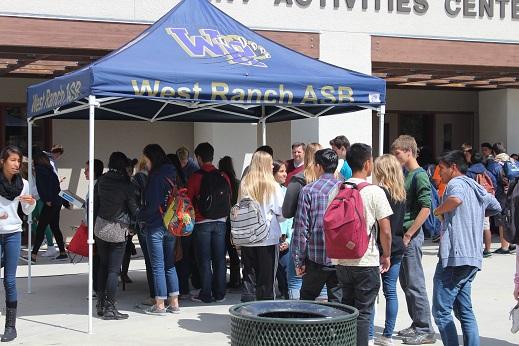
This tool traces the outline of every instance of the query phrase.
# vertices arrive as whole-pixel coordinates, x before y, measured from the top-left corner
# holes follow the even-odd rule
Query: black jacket
[[[117,171],[111,170],[99,178],[94,188],[94,213],[95,217],[100,217],[108,221],[121,221],[122,214],[127,214],[132,221],[136,216],[138,212],[138,205],[134,186],[128,177]]]
[[[289,182],[283,203],[282,210],[283,217],[287,219],[295,217],[296,212],[298,204],[298,200],[300,192],[306,184],[306,182],[303,171],[301,173],[294,175]]]
[[[36,185],[40,199],[46,203],[50,202],[53,206],[58,205],[62,205],[63,201],[59,195],[59,193],[61,190],[59,180],[53,169],[51,165],[35,165],[35,171]]]

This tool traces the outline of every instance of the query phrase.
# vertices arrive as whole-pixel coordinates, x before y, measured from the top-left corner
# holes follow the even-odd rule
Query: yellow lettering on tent
[[[163,97],[173,97],[175,96],[175,92],[174,88],[165,86],[167,87],[165,87],[162,88],[160,96]]]
[[[141,85],[139,89],[139,86],[137,80],[133,80],[131,81],[134,91],[135,95],[140,96],[145,96],[146,94],[149,96],[155,96],[158,94],[160,85],[160,81],[154,81],[154,86],[152,91],[152,89],[149,80],[143,80]]]
[[[236,88],[238,89],[233,89],[232,93],[235,95],[231,97],[232,102],[233,101],[238,101],[236,102],[244,101],[245,99],[245,91],[242,89]]]
[[[229,88],[228,84],[221,82],[212,82],[211,86],[212,90],[212,94],[211,99],[216,101],[219,97],[221,100],[227,100],[227,95],[229,92]]]
[[[353,93],[353,92],[352,88],[348,87],[340,86],[338,89],[338,99],[339,103],[348,102],[354,102]]]
[[[279,89],[279,102],[282,103],[283,103],[286,95],[287,99],[286,103],[288,104],[292,104],[294,95],[293,96],[293,92],[289,90],[285,90],[284,85],[282,84],[280,84]]]
[[[189,88],[185,87],[179,87],[177,91],[179,97],[187,99],[190,99],[191,97],[191,93],[190,95],[191,90]]]
[[[202,90],[199,85],[199,83],[195,83],[193,87],[194,96],[193,98],[194,100],[198,100],[199,99],[199,95]]]
[[[264,98],[264,103],[269,104],[273,104],[277,102],[275,101],[277,100],[273,99],[268,98],[272,95],[274,99],[276,95],[277,97],[277,93],[275,90],[269,89],[265,91]]]
[[[336,89],[332,86],[325,86],[321,88],[321,93],[325,100],[323,100],[323,103],[328,103],[325,101],[330,101],[330,103],[335,103],[336,101],[336,97],[334,96],[335,90]]]
[[[256,102],[260,102],[262,97],[262,93],[261,90],[257,89],[248,89],[247,92],[247,98],[248,102],[252,102],[253,97],[255,96],[256,98]]]
[[[315,104],[318,102],[316,93],[312,85],[308,85],[306,89],[304,97],[302,101],[303,105],[305,103],[310,103],[310,102]]]

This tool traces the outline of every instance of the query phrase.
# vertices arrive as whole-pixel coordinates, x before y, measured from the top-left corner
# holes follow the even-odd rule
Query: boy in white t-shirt
[[[370,240],[367,251],[362,258],[353,260],[344,260],[332,259],[332,263],[336,265],[338,280],[342,284],[343,294],[342,303],[356,308],[360,311],[357,323],[357,346],[368,346],[370,317],[380,286],[380,274],[387,271],[390,267],[391,241],[391,231],[389,218],[393,213],[384,191],[376,185],[370,185],[363,188],[360,192],[363,202],[368,235],[370,233]],[[347,182],[355,184],[363,183],[371,175],[373,164],[372,149],[369,145],[358,143],[352,145],[347,154],[347,161],[352,170],[353,175]],[[378,229],[380,233],[380,240],[384,255],[380,256],[376,242],[377,238],[377,232],[372,232],[373,229]],[[378,227],[375,226],[378,221]]]

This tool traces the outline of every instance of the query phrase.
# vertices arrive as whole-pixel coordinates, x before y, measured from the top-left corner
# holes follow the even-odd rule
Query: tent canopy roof
[[[101,59],[81,69],[45,82],[29,87],[27,91],[28,117],[34,119],[51,116],[61,118],[88,119],[88,95],[95,95],[102,106],[96,111],[96,119],[114,120],[130,118],[153,121],[161,120],[207,122],[256,122],[261,119],[271,122],[307,118],[353,111],[365,108],[377,108],[385,103],[385,80],[337,67],[306,56],[273,42],[242,25],[205,0],[184,0],[132,41]]]

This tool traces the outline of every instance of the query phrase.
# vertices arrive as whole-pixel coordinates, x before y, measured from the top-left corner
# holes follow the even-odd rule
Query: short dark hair
[[[449,151],[443,154],[440,158],[440,163],[443,163],[450,167],[455,164],[458,168],[458,169],[462,174],[466,174],[466,173],[468,169],[468,165],[465,159],[464,153],[460,150],[452,150],[454,151]]]
[[[64,149],[62,145],[58,144],[57,144],[53,146],[50,151],[52,153],[54,153],[62,155],[64,153]]]
[[[158,169],[163,165],[168,162],[165,151],[164,151],[160,145],[156,144],[148,144],[143,150],[143,155],[149,159],[151,163],[151,170],[154,171]]]
[[[322,149],[315,152],[315,163],[321,166],[325,173],[335,173],[338,165],[338,155],[331,149]]]
[[[274,160],[273,163],[273,175],[277,174],[282,166],[286,166],[285,162],[280,160]]]
[[[474,152],[471,158],[471,162],[472,164],[476,164],[483,163],[484,162],[484,158],[482,154],[478,152]]]
[[[199,156],[204,163],[208,162],[212,162],[214,158],[214,148],[210,143],[206,142],[202,143],[201,143],[196,147],[194,152],[196,156]]]
[[[485,142],[481,144],[481,148],[487,148],[491,150],[493,149],[492,146],[493,145],[487,142]]]
[[[35,166],[51,166],[51,164],[49,156],[44,152],[40,149],[35,149],[37,150],[33,150],[33,161]]]
[[[97,159],[94,159],[94,180],[96,180],[103,174],[104,168],[104,164],[101,160]],[[85,165],[89,165],[89,161],[86,161]]]
[[[113,152],[110,156],[108,165],[108,169],[115,170],[124,174],[127,175],[127,170],[126,170],[129,165],[130,160],[128,158],[124,153],[120,152]]]
[[[506,148],[502,142],[498,142],[493,145],[492,149],[495,155],[500,155],[498,154],[506,153]]]
[[[265,152],[269,154],[273,157],[274,153],[273,148],[271,146],[265,145],[257,148],[255,152]]]
[[[348,164],[354,173],[357,172],[362,171],[364,166],[365,162],[372,159],[372,147],[366,144],[362,143],[354,143],[349,149],[346,156],[346,160]]]
[[[346,136],[341,135],[336,137],[329,142],[330,146],[334,146],[340,149],[340,148],[344,147],[348,151],[350,147],[350,143]]]
[[[292,144],[291,148],[293,149],[298,147],[302,147],[303,148],[303,152],[306,148],[306,144],[301,142],[296,142]]]

